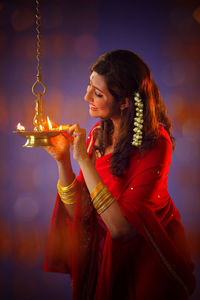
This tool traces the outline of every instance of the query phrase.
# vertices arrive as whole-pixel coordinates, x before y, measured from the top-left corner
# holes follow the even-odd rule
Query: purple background
[[[200,230],[199,221],[200,201],[199,196],[200,172],[200,116],[199,86],[200,68],[200,1],[189,0],[159,1],[126,1],[83,0],[75,1],[53,1],[41,0],[41,17],[42,51],[41,60],[43,80],[47,87],[47,92],[44,97],[45,109],[51,120],[61,124],[78,123],[88,131],[96,121],[89,118],[88,105],[83,99],[88,81],[90,65],[99,55],[107,51],[120,48],[133,50],[147,62],[159,87],[174,127],[174,134],[177,140],[177,144],[174,154],[168,184],[169,191],[182,216],[193,259],[196,265],[197,289],[191,299],[200,299]],[[33,129],[32,122],[34,114],[34,98],[31,88],[36,79],[36,42],[35,19],[35,1],[5,1],[0,1],[0,171],[0,183],[1,187],[0,208],[0,292],[2,299],[45,299],[54,300],[71,299],[71,290],[69,277],[61,274],[45,273],[41,269],[47,235],[56,194],[56,185],[58,176],[55,161],[42,149],[28,149],[20,147],[26,140],[12,133],[19,121],[28,129]],[[75,172],[78,173],[78,165],[73,163]]]

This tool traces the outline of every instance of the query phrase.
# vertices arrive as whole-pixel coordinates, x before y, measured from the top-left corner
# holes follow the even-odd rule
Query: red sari
[[[58,195],[53,214],[46,255],[43,267],[46,271],[70,273],[72,281],[73,299],[78,300],[90,299],[99,300],[121,299],[125,300],[186,299],[193,291],[195,287],[195,280],[193,274],[193,265],[191,261],[186,242],[184,229],[181,223],[179,212],[175,207],[167,191],[167,178],[171,161],[172,147],[169,135],[161,125],[160,135],[152,148],[141,154],[136,149],[131,158],[129,166],[126,170],[124,176],[119,178],[114,178],[110,171],[111,154],[98,158],[94,163],[99,174],[113,196],[118,202],[124,216],[137,232],[137,236],[125,242],[124,239],[113,239],[105,225],[92,206],[81,170],[78,177],[79,185],[76,202],[73,223],[69,218]],[[92,159],[92,151],[99,126],[98,122],[90,132],[87,142],[88,152]]]

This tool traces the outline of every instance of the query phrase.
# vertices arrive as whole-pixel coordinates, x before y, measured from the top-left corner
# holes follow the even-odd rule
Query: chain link
[[[43,93],[40,93],[40,95],[44,95],[46,91],[46,87],[42,81],[41,68],[40,62],[41,48],[41,41],[40,24],[41,24],[40,19],[41,21],[40,12],[40,1],[38,0],[36,0],[36,22],[37,40],[37,53],[36,57],[37,61],[37,79],[35,83],[33,84],[32,89],[32,93],[36,96],[38,95],[35,91],[36,86],[39,84],[41,84],[43,88]]]
[[[41,51],[40,53],[41,47],[41,42],[40,25],[40,4],[39,0],[36,0],[36,23],[37,39],[37,56],[36,56],[38,64],[37,65],[37,80],[40,81],[42,80],[41,71],[40,61],[40,57]]]

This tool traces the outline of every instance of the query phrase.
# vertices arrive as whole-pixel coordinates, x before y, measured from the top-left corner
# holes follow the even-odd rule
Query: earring
[[[142,130],[144,121],[143,116],[143,105],[142,100],[139,93],[137,92],[135,92],[134,95],[134,101],[136,113],[136,117],[134,119],[134,125],[133,132],[134,132],[133,136],[132,145],[137,147],[141,145],[142,143],[142,134],[143,134]]]

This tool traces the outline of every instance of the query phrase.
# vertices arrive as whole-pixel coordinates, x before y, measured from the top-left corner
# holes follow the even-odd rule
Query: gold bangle
[[[99,201],[94,203],[93,201],[93,204],[95,208],[95,209],[99,210],[98,209],[102,207],[102,205],[103,205],[109,201],[112,196],[109,194],[105,195],[103,197],[98,200]]]
[[[77,182],[77,181],[76,177],[75,177],[72,183],[69,185],[65,187],[61,186],[60,183],[59,178],[58,180],[57,187],[63,192],[67,192],[73,188],[74,188]]]
[[[95,196],[92,200],[92,201],[94,205],[105,198],[109,193],[109,192],[106,186],[104,184],[103,187],[101,189]]]
[[[110,195],[110,193],[106,186],[104,185],[103,187],[99,192],[92,200],[93,203],[96,203],[104,199]]]
[[[97,207],[94,206],[97,211],[98,214],[100,214],[106,210],[113,202],[115,199],[110,195],[111,196],[107,198],[106,201],[101,202],[99,206]]]
[[[72,183],[69,185],[65,187],[61,186],[60,183],[59,178],[58,181],[57,185],[58,193],[59,195],[61,200],[64,204],[68,204],[71,205],[75,203],[75,196],[77,191],[76,190],[76,186],[77,182],[76,177],[75,177]]]
[[[67,195],[73,194],[76,193],[76,189],[75,188],[68,190],[70,191],[64,192],[58,187],[60,186],[57,186],[57,188],[60,194],[64,196]]]
[[[107,201],[102,207],[97,210],[97,212],[99,215],[105,211],[115,200],[114,198],[110,198],[110,201]]]
[[[75,203],[75,196],[74,198],[75,194],[75,193],[65,197],[63,197],[59,192],[58,190],[59,197],[60,195],[60,200],[65,204],[70,204],[70,205]]]
[[[105,186],[102,181],[100,181],[93,190],[90,194],[90,195],[93,200],[95,196],[99,193],[101,189]]]
[[[110,194],[107,192],[102,191],[104,192],[100,194],[98,198],[97,196],[93,202],[94,207],[97,208],[103,203],[110,197]]]
[[[66,200],[71,198],[75,198],[76,193],[68,195],[63,196],[63,195],[58,192],[59,196],[63,199],[67,199]]]
[[[108,192],[108,190],[106,186],[104,185],[103,185],[100,191],[92,198],[92,202],[97,202],[102,196],[107,194]]]
[[[61,196],[60,198],[61,200],[64,204],[71,205],[75,204],[75,200],[74,199],[72,200],[64,200]]]
[[[93,205],[97,212],[99,214],[103,213],[113,202],[115,200],[110,193],[106,185],[105,185],[101,182],[99,182],[90,195],[91,195]]]

